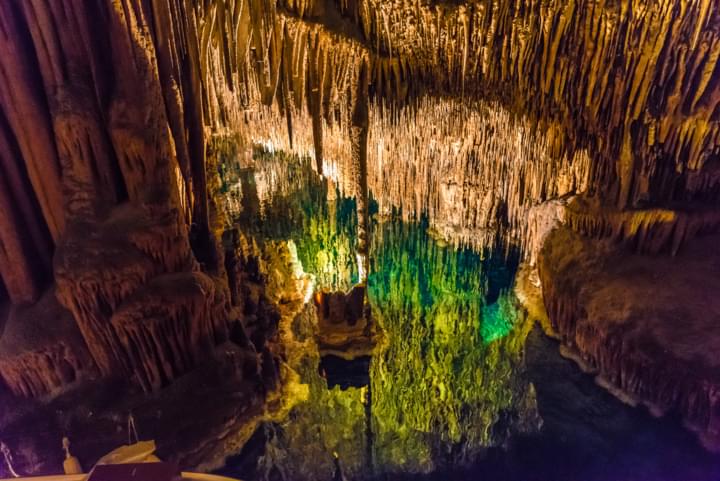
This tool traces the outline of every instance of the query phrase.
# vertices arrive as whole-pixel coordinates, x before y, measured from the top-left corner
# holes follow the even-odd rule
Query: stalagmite
[[[358,242],[357,247],[358,269],[360,273],[360,282],[365,282],[368,271],[369,238],[368,185],[368,133],[369,129],[368,108],[368,66],[365,59],[360,59],[358,69],[357,80],[354,80],[353,110],[350,131],[351,155],[350,175],[353,188],[353,193],[355,197],[358,220]]]

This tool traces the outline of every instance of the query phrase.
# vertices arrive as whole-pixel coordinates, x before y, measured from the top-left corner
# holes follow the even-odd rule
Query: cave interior
[[[158,457],[180,468],[246,480],[483,479],[529,481],[718,481],[720,471],[720,1],[702,0],[0,0],[0,405],[1,478],[48,475],[62,471],[65,436],[83,467],[90,468],[107,452],[136,440],[155,440]]]

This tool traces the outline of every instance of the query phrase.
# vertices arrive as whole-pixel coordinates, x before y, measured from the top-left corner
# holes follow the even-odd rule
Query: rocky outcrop
[[[180,273],[158,276],[138,290],[118,307],[110,322],[128,358],[130,366],[140,385],[147,391],[156,390],[193,368],[217,346],[228,338],[228,302],[221,287],[217,287],[210,278],[201,273]]]
[[[715,298],[720,289],[716,271],[720,261],[715,247],[719,240],[717,235],[701,237],[687,244],[674,258],[634,254],[604,241],[583,238],[568,228],[560,228],[549,236],[540,255],[539,270],[547,313],[564,346],[588,368],[597,372],[602,383],[623,394],[624,398],[647,404],[656,413],[677,412],[691,428],[697,431],[707,446],[717,449],[720,445],[720,365],[716,355],[720,346],[720,311]]]
[[[33,306],[12,308],[4,322],[3,335],[0,341],[0,375],[13,394],[23,397],[36,397],[57,392],[78,381],[96,376],[95,366],[71,314],[59,305],[50,289]]]
[[[73,314],[102,375],[111,375],[127,371],[129,366],[127,356],[110,322],[113,314],[120,304],[140,287],[159,274],[192,270],[196,265],[188,244],[184,225],[179,224],[178,213],[166,210],[161,206],[140,206],[129,204],[115,210],[104,223],[75,223],[56,253],[55,260],[55,272],[59,299]]]
[[[720,211],[717,207],[700,204],[680,204],[662,208],[631,209],[622,211],[611,207],[604,207],[598,203],[597,199],[590,199],[583,197],[575,197],[567,205],[564,212],[564,220],[571,229],[585,236],[596,239],[608,239],[630,247],[639,253],[655,254],[662,253],[676,254],[683,244],[697,235],[716,231],[720,226]]]

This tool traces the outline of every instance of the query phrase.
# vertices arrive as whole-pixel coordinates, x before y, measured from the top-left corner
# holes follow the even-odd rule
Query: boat
[[[66,454],[63,474],[27,477],[0,478],[0,481],[243,481],[235,478],[205,473],[183,471],[179,470],[174,464],[162,461],[155,454],[156,446],[154,441],[139,441],[135,443],[121,446],[102,457],[88,473],[82,473],[79,463],[75,457],[70,454],[68,441],[64,439],[63,444]]]

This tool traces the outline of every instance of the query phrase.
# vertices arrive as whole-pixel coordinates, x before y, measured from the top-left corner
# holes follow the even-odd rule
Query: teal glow
[[[507,298],[503,297],[496,303],[483,307],[481,317],[480,332],[481,336],[486,343],[492,342],[509,334],[514,326],[514,318],[516,314],[513,307],[509,304]]]
[[[479,456],[485,448],[503,443],[508,437],[507,415],[535,402],[527,396],[526,380],[518,375],[522,362],[522,349],[530,326],[510,291],[515,272],[516,259],[455,248],[430,236],[426,222],[403,223],[396,216],[379,223],[375,215],[371,222],[370,270],[368,278],[368,297],[374,321],[380,326],[385,339],[373,354],[370,369],[372,456],[375,472],[427,472],[444,464],[452,452],[452,463],[461,464]],[[358,279],[354,253],[357,228],[354,201],[347,199],[327,200],[327,186],[306,172],[310,164],[288,163],[289,177],[304,179],[305,185],[277,194],[263,205],[264,217],[248,208],[243,221],[258,240],[293,240],[305,272],[316,276],[316,285],[322,290],[346,290]],[[286,435],[282,449],[288,466],[303,466],[300,471],[314,474],[301,479],[329,479],[329,472],[318,474],[316,465],[330,449],[339,452],[347,473],[358,476],[367,470],[367,454],[364,394],[353,387],[345,391],[329,390],[318,374],[318,352],[306,352],[301,364],[293,367],[310,387],[310,400],[297,406],[282,427]],[[252,198],[252,178],[246,184]],[[524,420],[522,412],[512,419]]]

